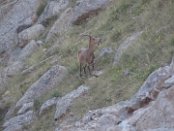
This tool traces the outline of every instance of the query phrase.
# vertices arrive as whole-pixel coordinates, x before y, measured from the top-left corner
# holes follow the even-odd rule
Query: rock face
[[[136,127],[137,130],[144,130],[157,128],[161,128],[165,127],[169,128],[173,128],[174,122],[174,116],[172,115],[174,110],[174,94],[173,96],[174,90],[174,86],[169,89],[161,92],[158,97],[156,101],[152,103],[151,107],[140,117],[136,123],[137,126]],[[136,113],[135,114],[136,116]]]
[[[48,1],[48,3],[43,12],[38,21],[38,23],[41,23],[52,17],[59,15],[59,13],[67,7],[69,3],[69,0],[60,0],[58,1]]]
[[[71,131],[89,131],[87,130],[94,131],[150,131],[168,131],[173,130],[174,122],[173,112],[174,110],[174,102],[173,104],[174,98],[173,94],[174,92],[174,78],[173,80],[174,72],[174,59],[170,65],[171,66],[167,66],[160,68],[152,73],[147,79],[139,90],[132,99],[117,104],[112,106],[88,112],[81,121],[76,122],[74,125],[62,125],[62,127],[57,128],[56,131],[64,131],[62,130]]]
[[[16,107],[20,107],[21,106],[25,103],[26,103],[30,102],[39,97],[45,93],[49,90],[50,90],[60,83],[63,79],[66,76],[67,72],[66,68],[62,66],[57,65],[55,66],[54,66],[49,70],[37,81],[33,84],[31,86],[26,92],[22,98],[17,102]]]
[[[8,50],[9,53],[11,53],[11,49],[17,44],[16,35],[16,28],[20,25],[24,23],[26,19],[28,19],[32,14],[34,10],[35,12],[37,5],[37,0],[28,0],[22,1],[24,0],[20,0],[16,1],[13,1],[8,4],[11,5],[8,11],[3,18],[3,19],[0,20],[0,42],[1,40],[0,47],[0,53],[1,53]],[[6,6],[2,6],[2,10],[4,8],[6,8]]]
[[[47,110],[51,107],[57,104],[55,103],[57,102],[59,98],[55,97],[53,97],[53,98],[48,100],[42,104],[41,109],[40,107],[39,115],[42,115],[43,112]]]
[[[14,117],[4,123],[3,127],[6,128],[2,131],[22,131],[22,128],[26,125],[32,124],[31,123],[32,121],[35,117],[35,115],[33,111],[28,111],[27,113]]]
[[[62,35],[60,34],[66,31],[66,30],[70,28],[71,23],[70,20],[72,18],[70,18],[72,14],[72,8],[69,8],[65,10],[54,24],[51,28],[49,32],[48,33],[47,37],[46,38],[46,42],[50,41],[52,38],[53,40],[57,38],[57,35]]]
[[[22,108],[19,110],[17,114],[22,114],[26,112],[27,110],[31,110],[33,108],[34,104],[33,102],[31,102],[23,104]]]
[[[36,42],[37,41],[31,40],[21,51],[19,57],[18,55],[18,60],[21,61],[23,61],[24,60],[37,50],[39,46]]]
[[[92,15],[94,15],[98,13],[98,11],[106,7],[109,2],[109,0],[87,0],[83,1],[85,0],[80,0],[76,6],[73,10],[73,13],[71,21],[74,24],[79,24],[81,23]]]
[[[10,108],[5,117],[6,121],[3,126],[5,128],[4,131],[10,131],[14,130],[15,131],[20,130],[22,131],[23,126],[30,125],[32,121],[36,118],[35,114],[33,110],[34,102],[35,99],[41,96],[47,92],[48,90],[52,89],[58,85],[63,79],[67,74],[67,70],[66,68],[62,66],[57,65],[55,66],[54,66],[50,69],[37,81],[29,88],[23,96],[17,103],[15,107]],[[45,104],[41,107],[41,112],[50,106],[55,104],[55,98],[53,101],[52,99],[50,104],[50,101]],[[18,116],[13,116],[16,114]],[[15,113],[16,112],[18,113]],[[10,118],[12,119],[9,119]]]
[[[54,117],[55,121],[59,120],[62,116],[66,114],[67,111],[71,105],[74,100],[75,99],[80,96],[86,93],[86,90],[87,92],[89,88],[83,85],[79,87],[77,87],[79,88],[75,90],[66,95],[57,101],[56,106],[56,112]]]
[[[29,41],[34,39],[38,37],[43,33],[45,29],[43,25],[41,24],[37,24],[23,31],[18,34],[19,47],[24,47]]]
[[[24,67],[24,63],[20,61],[18,61],[14,62],[11,66],[10,64],[9,66],[5,68],[5,72],[7,76],[13,76],[20,72]]]
[[[109,2],[109,0],[80,0],[82,1],[78,1],[78,2],[74,8],[69,8],[64,11],[64,13],[62,13],[60,17],[55,23],[49,32],[47,36],[46,41],[48,41],[55,36],[59,35],[68,29],[69,29],[70,25],[75,24],[79,24],[88,18],[92,15],[94,15],[100,10],[106,7],[106,6]]]

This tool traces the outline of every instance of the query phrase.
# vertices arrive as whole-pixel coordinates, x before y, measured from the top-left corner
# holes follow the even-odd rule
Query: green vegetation
[[[36,14],[38,17],[41,15],[45,8],[47,4],[47,0],[40,0],[39,3],[39,5],[37,9]]]

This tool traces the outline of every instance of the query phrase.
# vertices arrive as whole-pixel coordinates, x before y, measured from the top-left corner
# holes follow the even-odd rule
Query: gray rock
[[[19,61],[23,61],[38,49],[39,46],[38,45],[34,40],[32,40],[22,49],[18,58]]]
[[[62,12],[60,17],[59,17],[51,28],[47,35],[46,39],[46,43],[47,42],[53,39],[54,40],[55,40],[58,38],[56,37],[60,35],[69,29],[71,25],[71,18],[70,18],[72,15],[72,8],[67,8],[63,13]]]
[[[76,122],[76,123],[69,125],[63,125],[56,129],[58,131],[62,131],[66,128],[66,131],[71,131],[75,130],[80,131],[99,131],[97,130],[104,131],[150,131],[154,131],[171,130],[173,129],[174,121],[174,116],[170,114],[174,111],[174,105],[173,101],[174,97],[174,85],[169,88],[164,88],[164,84],[167,80],[170,81],[172,77],[171,77],[174,72],[174,60],[169,66],[163,67],[156,70],[151,74],[149,76],[140,89],[130,100],[118,103],[115,105],[92,111],[90,111],[84,116],[82,120]],[[154,99],[149,99],[148,101],[144,101],[143,96],[148,92],[149,94],[154,93],[154,90],[158,92]]]
[[[66,68],[62,66],[57,65],[55,66],[54,66],[50,69],[42,76],[41,76],[39,80],[38,80],[34,83],[29,88],[20,100],[17,102],[16,107],[19,107],[26,103],[32,102],[34,100],[44,94],[49,90],[53,89],[54,88],[61,83],[63,79],[67,74],[67,70]]]
[[[174,122],[174,116],[170,114],[172,114],[174,110],[174,102],[173,104],[174,98],[174,94],[173,96],[174,90],[174,86],[166,90],[162,91],[159,95],[156,101],[153,102],[151,106],[147,109],[147,111],[145,107],[145,109],[146,111],[143,113],[136,123],[136,129],[139,130],[151,129],[160,128],[164,128],[162,127],[169,128],[173,128]],[[136,112],[133,117],[135,116],[136,118]]]
[[[174,75],[169,78],[170,79],[165,80],[164,85],[167,89],[168,88],[172,86],[173,84],[174,86]]]
[[[19,46],[20,47],[24,47],[29,41],[37,38],[45,31],[45,27],[41,24],[37,24],[35,25],[31,26],[33,27],[27,28],[27,29],[23,31],[18,34]]]
[[[93,76],[98,77],[104,73],[104,70],[99,70],[101,71],[93,71],[92,74]],[[92,80],[92,77],[91,78]]]
[[[10,119],[3,124],[3,127],[6,128],[2,131],[18,131],[23,129],[21,128],[27,125],[30,125],[32,121],[36,118],[35,115],[36,114],[32,111],[29,111],[24,114],[20,115],[19,115]]]
[[[99,11],[100,10],[106,7],[106,6],[109,2],[109,0],[84,0],[86,1],[83,0],[79,1],[78,1],[76,6],[73,8],[69,8],[64,11],[52,27],[47,36],[46,40],[47,42],[51,39],[55,39],[60,35],[66,31],[70,28],[72,24],[79,24],[83,21],[84,21],[92,15],[93,15]]]
[[[0,92],[1,92],[5,91],[6,87],[5,89],[7,82],[7,73],[2,69],[0,69]]]
[[[142,130],[145,131],[174,131],[174,128],[165,128],[161,127],[163,128],[150,129]]]
[[[19,56],[16,55],[17,58],[13,59],[15,60],[9,60],[12,61],[8,64],[10,65],[6,67],[3,72],[5,72],[6,76],[13,76],[19,73],[20,73],[20,71],[24,68],[25,64],[24,63],[24,59],[25,61],[27,57],[28,58],[33,52],[35,52],[40,45],[33,40],[27,45],[27,46],[20,51]],[[3,73],[4,79],[5,77]]]
[[[77,87],[79,88],[75,90],[66,95],[57,101],[56,106],[56,112],[54,116],[55,121],[59,120],[62,116],[66,114],[67,111],[72,104],[72,103],[74,100],[75,99],[87,92],[89,89],[90,88],[84,85],[79,86],[81,87]]]
[[[123,71],[124,76],[128,76],[130,73],[131,72],[127,69]]]
[[[74,24],[79,24],[84,21],[89,17],[92,15],[96,14],[96,12],[97,14],[99,10],[103,9],[108,5],[109,1],[110,0],[92,0],[94,1],[88,0],[79,0],[73,10],[73,13],[71,21]]]
[[[7,12],[4,16],[3,19],[0,19],[0,42],[1,40],[0,47],[0,53],[4,51],[8,51],[9,55],[10,54],[12,49],[16,46],[17,42],[16,29],[19,25],[23,24],[27,18],[28,18],[32,15],[33,11],[35,11],[37,7],[37,0],[28,0],[22,1],[24,0],[20,0],[16,1],[12,1],[9,3],[10,7]],[[1,9],[6,8],[5,6],[2,6]]]
[[[148,76],[148,77],[144,83],[136,94],[137,97],[142,96],[147,92],[149,92],[154,89],[156,88],[160,88],[160,85],[172,75],[171,73],[174,72],[172,70],[173,65],[168,66],[162,67],[156,70]]]
[[[32,109],[34,104],[33,102],[31,102],[27,103],[23,104],[23,105],[20,110],[19,110],[17,114],[20,115],[18,114],[22,114],[26,112],[27,111]]]
[[[48,3],[40,17],[38,21],[38,23],[39,23],[43,22],[52,17],[59,15],[59,13],[67,7],[69,3],[69,0],[61,0],[57,1],[48,1]]]
[[[7,76],[13,76],[19,73],[24,67],[24,63],[20,61],[17,61],[15,62],[11,65],[10,65],[4,69]]]
[[[48,100],[42,104],[41,109],[40,107],[39,115],[42,115],[43,111],[44,112],[53,106],[55,106],[58,99],[57,97],[53,97],[53,98]]]
[[[113,52],[112,48],[108,47],[110,48],[102,48],[100,52],[99,57],[102,57],[108,54],[111,54]]]
[[[120,59],[122,55],[128,48],[129,47],[136,42],[136,41],[143,32],[141,31],[142,32],[138,32],[134,33],[129,37],[125,40],[123,42],[118,48],[116,51],[115,58],[114,56],[114,61],[113,65],[115,66],[115,65],[119,64]]]

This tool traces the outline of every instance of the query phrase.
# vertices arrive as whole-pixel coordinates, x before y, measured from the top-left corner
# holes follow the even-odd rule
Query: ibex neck
[[[93,53],[94,49],[94,45],[91,43],[89,43],[89,47],[88,47],[90,51],[92,51]]]

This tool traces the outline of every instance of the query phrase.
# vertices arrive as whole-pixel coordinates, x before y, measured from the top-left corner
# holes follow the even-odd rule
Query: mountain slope
[[[44,130],[55,130],[60,124],[69,125],[81,119],[85,113],[91,110],[113,105],[121,101],[131,98],[137,91],[151,72],[160,67],[169,64],[174,52],[174,15],[174,4],[173,0],[120,0],[115,0],[109,1],[105,0],[99,1],[100,0],[90,1],[92,0],[78,1],[75,0],[47,1],[34,0],[30,3],[33,4],[32,8],[26,8],[26,12],[23,12],[21,19],[16,19],[15,15],[19,16],[18,4],[14,5],[12,9],[0,21],[0,33],[3,33],[5,28],[10,29],[4,23],[8,24],[12,20],[14,23],[13,29],[7,36],[1,35],[2,41],[0,45],[9,44],[7,52],[3,45],[2,49],[1,60],[6,62],[1,62],[1,74],[3,74],[0,80],[2,84],[1,98],[0,105],[2,104],[2,114],[8,110],[6,117],[0,118],[2,124],[7,120],[7,116],[11,118],[18,116],[17,111],[16,104],[38,81],[41,78],[49,81],[48,77],[46,78],[42,77],[56,65],[62,65],[69,71],[62,82],[47,90],[41,95],[32,101],[34,106],[28,109],[36,112],[37,118],[30,124],[25,125],[22,129],[35,131]],[[96,50],[96,64],[95,71],[102,73],[97,77],[86,76],[79,78],[79,65],[76,57],[78,50],[82,47],[87,47],[88,40],[83,39],[78,36],[82,33],[90,34],[102,38],[102,44]],[[39,116],[38,113],[41,106],[45,101],[54,97],[59,98],[78,88],[81,84],[90,87],[89,91],[80,97],[74,100],[68,110],[64,117],[54,124],[54,114],[56,110],[54,106],[48,109],[46,113]],[[36,12],[38,19],[35,25],[43,24],[44,31],[39,31],[40,35],[35,38],[36,35],[30,39],[35,41],[30,42],[29,36],[33,36],[33,32],[37,32],[33,26],[21,32],[22,39],[27,40],[27,43],[24,48],[20,48],[13,40],[18,38],[14,31],[20,24],[27,24],[31,22],[32,12]],[[30,55],[24,55],[24,59],[20,59],[28,49],[33,50]],[[32,31],[26,35],[26,31]],[[49,78],[54,82],[55,79]],[[23,17],[27,19],[22,21]],[[33,43],[33,46],[27,47]],[[54,70],[52,76],[54,76]],[[16,12],[11,12],[16,10]]]

